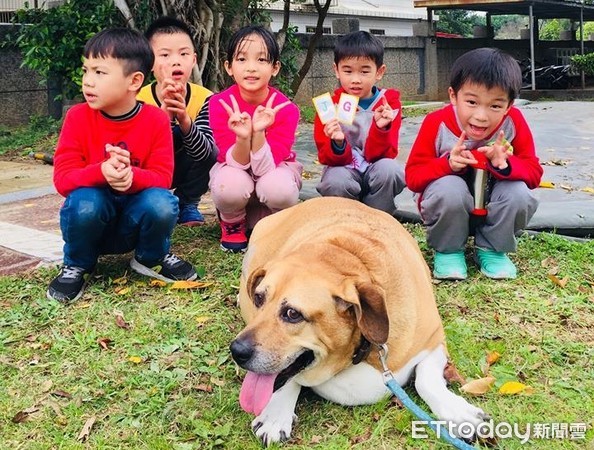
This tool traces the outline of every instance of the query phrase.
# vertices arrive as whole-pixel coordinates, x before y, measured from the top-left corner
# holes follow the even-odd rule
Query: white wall
[[[339,18],[358,18],[360,29],[366,31],[373,29],[385,30],[385,36],[413,36],[412,25],[420,20],[426,20],[427,13],[425,8],[414,8],[412,0],[334,0],[324,21],[324,27],[332,29],[332,20]],[[298,27],[298,33],[306,33],[306,26],[316,26],[318,16],[314,6],[293,4],[290,16],[290,24]],[[283,19],[283,4],[281,0],[271,2],[269,10],[272,20],[271,26],[273,31],[278,31],[282,25]]]

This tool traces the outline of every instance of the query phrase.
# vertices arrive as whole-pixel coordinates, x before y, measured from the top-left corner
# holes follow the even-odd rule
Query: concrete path
[[[520,105],[533,132],[537,146],[537,150],[545,171],[543,180],[555,183],[553,188],[536,190],[541,204],[529,227],[536,230],[556,228],[569,234],[577,229],[587,230],[594,227],[594,115],[594,102],[539,102]],[[38,161],[24,160],[18,162],[0,161],[0,275],[18,274],[43,265],[55,265],[61,263],[63,243],[59,227],[59,209],[64,199],[56,193],[52,185],[52,167]],[[312,125],[305,124],[300,126],[295,147],[300,161],[304,164],[304,182],[300,197],[304,200],[318,195],[314,188],[320,177],[323,167],[317,163],[317,154],[313,141]],[[404,119],[401,130],[399,160],[405,162],[423,118]],[[400,220],[419,220],[417,209],[413,202],[411,193],[407,190],[397,197]],[[214,220],[214,207],[207,194],[200,206],[201,211],[210,219]]]

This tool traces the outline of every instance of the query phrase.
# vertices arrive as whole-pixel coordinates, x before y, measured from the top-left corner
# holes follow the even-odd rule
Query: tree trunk
[[[294,94],[297,93],[300,86],[310,69],[312,63],[315,50],[316,50],[317,44],[323,34],[323,26],[331,1],[332,0],[326,0],[322,7],[319,0],[314,0],[314,4],[318,14],[318,18],[315,32],[309,41],[308,50],[303,64],[301,68],[298,72],[291,85],[291,89]]]

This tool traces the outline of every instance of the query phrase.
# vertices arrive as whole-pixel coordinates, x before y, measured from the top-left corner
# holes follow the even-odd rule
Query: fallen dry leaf
[[[199,391],[210,393],[214,390],[213,389],[211,385],[203,384],[199,384],[195,386],[195,389]]]
[[[34,406],[21,411],[20,411],[12,418],[12,422],[16,424],[21,423],[28,419],[29,416],[40,409],[38,408],[40,407]]]
[[[152,287],[162,287],[167,286],[167,283],[164,281],[156,279],[152,279],[149,284]]]
[[[219,387],[221,387],[225,386],[225,382],[224,380],[213,377],[211,377],[210,380],[211,383]]]
[[[392,396],[390,400],[390,406],[394,406],[398,408],[399,409],[403,409],[404,407],[404,406],[401,400],[399,400],[396,396]]]
[[[114,291],[116,294],[117,295],[124,295],[128,294],[131,290],[132,289],[128,286],[124,287],[122,286],[118,286],[118,287],[114,289]]]
[[[351,438],[350,443],[353,445],[362,443],[370,439],[370,438],[372,434],[371,432],[368,428],[365,433],[361,435]]]
[[[117,326],[123,329],[129,330],[130,328],[130,326],[125,320],[122,313],[116,313],[115,318],[115,322]]]
[[[102,349],[107,350],[109,349],[109,346],[112,342],[113,341],[109,338],[105,337],[100,337],[102,338],[98,338],[97,341],[98,344]]]
[[[199,316],[195,318],[195,320],[197,323],[202,324],[210,320],[210,317],[208,316]]]
[[[179,280],[181,281],[176,281],[170,285],[170,289],[175,289],[179,290],[184,289],[188,289],[203,288],[209,286],[213,284],[212,282],[201,282],[197,281]]]
[[[555,184],[551,182],[547,181],[541,181],[541,182],[539,185],[540,188],[546,188],[553,189],[555,188]]]
[[[55,390],[57,391],[52,391],[50,394],[56,397],[71,399],[72,397],[73,396],[69,393],[65,391],[61,390]]]
[[[549,269],[558,266],[558,264],[555,258],[552,257],[548,257],[541,261],[541,267]]]
[[[142,358],[138,356],[131,356],[127,359],[131,362],[138,364],[142,362]]]
[[[561,184],[560,187],[565,190],[570,191],[574,190],[573,189],[573,187],[569,185],[565,184]]]
[[[87,420],[83,426],[83,427],[77,438],[79,441],[84,442],[87,440],[90,434],[91,429],[96,421],[96,418],[97,417],[93,416],[88,419]]]
[[[594,188],[590,187],[585,187],[579,190],[581,190],[581,191],[589,193],[594,194]]]
[[[482,395],[489,391],[491,387],[495,381],[495,377],[490,376],[474,380],[473,380],[463,385],[460,389],[464,392],[470,395]]]
[[[310,444],[317,444],[321,443],[323,439],[322,436],[318,435],[314,435],[311,437]]]
[[[562,288],[564,288],[568,282],[569,281],[569,277],[567,276],[561,279],[556,276],[557,275],[552,274],[548,274],[548,278],[555,284]]]
[[[494,364],[500,359],[501,355],[500,353],[496,351],[491,351],[493,352],[489,352],[486,358],[486,361],[489,366],[493,365]]]
[[[124,276],[121,277],[113,280],[112,283],[112,284],[119,285],[123,285],[127,284],[128,280],[127,273],[125,273]]]
[[[53,381],[50,379],[46,380],[42,383],[42,392],[44,393],[48,393],[51,389],[53,385]]]
[[[527,393],[532,393],[534,389],[522,383],[515,381],[510,381],[505,383],[500,387],[499,392],[500,394],[509,395],[517,394],[522,392]]]
[[[458,383],[462,385],[466,384],[466,380],[461,376],[454,364],[450,361],[448,361],[444,369],[444,377],[448,385],[449,384]]]

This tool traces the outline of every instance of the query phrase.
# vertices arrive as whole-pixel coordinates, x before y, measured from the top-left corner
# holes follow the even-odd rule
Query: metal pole
[[[531,77],[532,91],[536,90],[535,71],[535,53],[534,44],[535,46],[534,39],[534,26],[533,7],[531,4],[529,7],[529,18],[530,40],[530,48],[531,70]]]
[[[581,55],[584,55],[584,21],[583,12],[584,0],[582,0],[581,4],[580,13],[580,31],[581,51]],[[582,69],[581,74],[581,85],[582,89],[585,89],[585,73]]]

